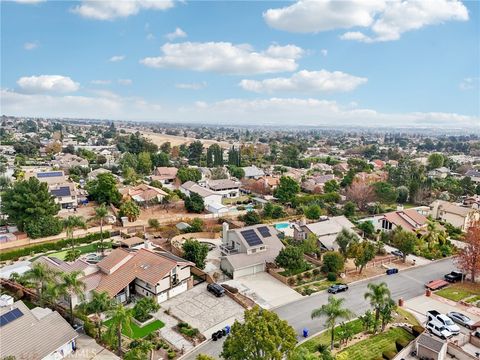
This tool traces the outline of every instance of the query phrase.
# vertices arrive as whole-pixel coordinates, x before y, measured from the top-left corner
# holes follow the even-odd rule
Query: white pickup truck
[[[437,336],[441,338],[446,339],[450,338],[454,335],[449,331],[439,322],[435,320],[431,320],[427,323],[426,327],[428,331]]]
[[[430,323],[430,321],[435,321],[439,323],[447,330],[452,334],[454,335],[458,335],[460,331],[460,330],[459,326],[454,323],[447,315],[442,314],[435,310],[430,310],[426,314]]]

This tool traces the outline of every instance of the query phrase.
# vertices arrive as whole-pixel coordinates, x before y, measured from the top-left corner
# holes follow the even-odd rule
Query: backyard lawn
[[[97,251],[97,247],[99,243],[92,243],[87,245],[79,246],[75,246],[75,249],[80,250],[81,254],[93,253]],[[61,260],[64,260],[67,253],[68,249],[57,252],[44,254],[47,256],[51,257],[55,257]],[[109,245],[111,248],[111,242],[107,241],[104,242],[105,245]],[[44,255],[41,255],[31,259],[31,261],[33,261],[39,257]]]
[[[155,331],[162,328],[165,324],[159,320],[156,320],[148,324],[143,327],[139,327],[135,322],[131,322],[131,331],[127,331],[123,326],[122,334],[132,339],[137,339],[142,338]],[[109,327],[111,320],[104,321],[105,326]]]
[[[413,341],[414,336],[402,328],[391,328],[390,330],[371,337],[346,348],[337,354],[337,360],[367,360],[382,359],[382,353],[386,351],[391,351],[396,352],[396,347],[395,342],[401,339],[408,342]]]
[[[474,285],[469,283],[458,283],[449,286],[446,288],[436,291],[435,294],[451,300],[456,302],[467,298],[480,295],[480,287]]]

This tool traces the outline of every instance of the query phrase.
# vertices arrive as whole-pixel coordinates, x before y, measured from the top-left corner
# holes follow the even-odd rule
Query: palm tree
[[[422,236],[422,240],[424,240],[428,245],[428,249],[431,249],[433,245],[439,241],[439,232],[436,225],[436,222],[428,219],[427,224],[427,232]]]
[[[122,330],[124,329],[128,332],[132,331],[131,330],[132,313],[130,309],[125,308],[122,304],[118,304],[115,308],[109,311],[109,316],[111,317],[111,321],[108,331],[109,337],[113,339],[116,335],[117,341],[117,352],[120,357],[122,354],[121,344],[122,336]]]
[[[324,316],[327,318],[327,325],[330,329],[331,333],[331,349],[333,350],[334,346],[335,334],[334,330],[338,319],[348,319],[352,317],[353,313],[348,309],[341,308],[345,299],[343,298],[337,298],[333,296],[328,296],[328,303],[323,305],[319,308],[313,310],[311,314],[311,319]]]
[[[379,284],[371,283],[367,286],[369,290],[364,294],[364,298],[370,300],[370,305],[374,308],[375,312],[375,332],[377,327],[380,316],[380,311],[383,306],[390,300],[391,300],[390,295],[390,291],[386,283],[383,282]]]
[[[385,329],[386,324],[390,322],[393,318],[392,313],[396,306],[395,302],[391,299],[389,299],[386,303],[380,310],[381,319],[382,323],[382,333]]]
[[[71,325],[75,324],[74,323],[73,300],[73,296],[77,295],[80,299],[84,299],[84,292],[86,288],[86,284],[82,280],[78,278],[82,271],[73,271],[73,272],[61,274],[61,281],[60,288],[62,289],[62,293],[68,296],[69,301],[70,313],[70,317]]]
[[[78,216],[69,216],[69,217],[63,220],[63,227],[66,231],[67,239],[68,237],[71,241],[71,253],[68,257],[70,261],[73,261],[77,259],[79,255],[75,250],[75,244],[73,236],[74,229],[79,228],[86,228],[86,224],[83,218]]]
[[[105,292],[97,293],[99,292],[93,292],[92,299],[88,304],[89,309],[95,313],[97,319],[96,324],[98,332],[98,339],[101,339],[101,326],[100,313],[111,310],[113,303],[108,294]]]
[[[30,283],[32,283],[36,290],[37,295],[40,301],[43,302],[43,293],[45,289],[47,284],[52,281],[55,275],[54,271],[46,265],[42,263],[37,262],[32,265],[31,269],[24,273],[22,277]]]
[[[100,243],[102,256],[104,255],[103,238],[103,224],[104,218],[108,215],[108,211],[104,204],[101,204],[100,206],[95,209],[95,218],[100,220]]]

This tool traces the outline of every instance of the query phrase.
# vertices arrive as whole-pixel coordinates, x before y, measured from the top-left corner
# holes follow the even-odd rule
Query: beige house
[[[470,226],[476,221],[480,221],[480,210],[478,209],[467,207],[460,205],[441,200],[436,200],[430,205],[431,211],[431,216],[435,219],[437,219],[445,221],[456,227],[460,227],[463,231],[467,231]]]

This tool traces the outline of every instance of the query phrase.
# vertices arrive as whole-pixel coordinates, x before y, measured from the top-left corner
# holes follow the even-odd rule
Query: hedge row
[[[50,242],[27,247],[6,252],[2,252],[0,255],[0,261],[17,260],[21,257],[45,252],[54,250],[59,251],[71,245],[71,239],[64,239],[54,242]],[[74,242],[76,245],[87,244],[91,243],[95,241],[100,240],[101,236],[100,232],[96,233],[90,234],[83,237],[74,239]],[[103,238],[105,239],[110,237],[110,233],[107,231],[103,231]]]

